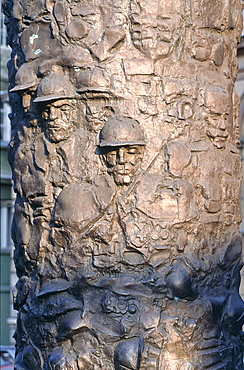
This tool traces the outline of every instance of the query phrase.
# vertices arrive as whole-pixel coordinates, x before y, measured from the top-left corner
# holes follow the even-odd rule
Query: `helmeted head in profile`
[[[46,124],[46,136],[53,142],[59,142],[66,139],[72,132],[75,129],[78,117],[73,101],[77,96],[74,87],[66,77],[60,74],[50,73],[49,75],[43,78],[38,87],[37,92],[37,96],[34,102],[39,103],[45,103],[46,105],[42,115]]]
[[[36,73],[37,69],[37,66],[35,61],[31,62],[30,62],[22,64],[19,68],[15,76],[15,86],[11,89],[8,91],[11,93],[18,93],[22,98],[22,103],[23,107],[25,110],[29,108],[31,102],[31,98],[34,94],[39,80]]]
[[[12,92],[17,92],[22,94],[25,90],[30,90],[36,88],[37,84],[38,84],[38,80],[37,76],[35,72],[35,66],[31,63],[24,63],[18,70],[15,76],[15,86],[9,91]]]
[[[116,184],[119,185],[129,185],[137,171],[142,160],[146,143],[145,137],[142,129],[139,123],[133,119],[120,116],[115,116],[115,117],[107,121],[100,132],[98,145],[101,149],[101,154],[108,169],[108,173],[112,175]]]

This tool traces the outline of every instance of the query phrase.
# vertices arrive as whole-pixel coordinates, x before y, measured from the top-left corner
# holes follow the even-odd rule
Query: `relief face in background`
[[[10,154],[17,197],[12,233],[15,245],[15,260],[19,278],[15,292],[15,306],[19,311],[16,335],[17,348],[16,369],[108,370],[225,369],[243,369],[243,302],[238,293],[241,252],[239,229],[238,191],[240,183],[240,160],[236,143],[237,98],[233,104],[233,89],[240,8],[240,1],[210,0],[68,0],[43,1],[6,0],[13,51],[10,63],[12,118],[12,135]]]
[[[226,142],[229,135],[231,125],[230,104],[230,99],[229,94],[220,88],[214,88],[210,86],[206,88],[205,95],[205,104],[207,108],[207,121],[208,125],[206,129],[206,133],[212,142],[214,146],[220,149],[225,147]]]
[[[171,1],[168,5],[162,4],[157,1],[150,2],[150,3],[145,0],[139,2],[132,0],[130,4],[130,12],[129,16],[130,20],[130,28],[132,40],[135,47],[143,53],[147,55],[155,61],[165,58],[171,53],[179,37],[177,32],[176,23],[179,27],[180,22],[180,18],[176,13],[172,14],[172,6]]]

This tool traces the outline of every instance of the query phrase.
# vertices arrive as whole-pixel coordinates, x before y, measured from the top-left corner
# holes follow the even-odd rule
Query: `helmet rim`
[[[110,146],[108,147],[125,146],[134,145],[145,146],[146,144],[145,137],[142,128],[138,122],[130,118],[123,117],[121,116],[117,116],[107,121],[104,126],[101,130],[99,136],[99,141],[98,146],[103,147]]]

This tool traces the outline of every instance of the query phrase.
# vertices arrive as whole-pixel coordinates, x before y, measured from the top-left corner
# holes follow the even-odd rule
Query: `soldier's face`
[[[76,111],[73,106],[70,100],[66,99],[55,101],[47,105],[43,113],[43,117],[46,122],[46,135],[50,141],[54,142],[58,142],[66,139],[70,135],[73,130],[75,126],[75,121],[77,118],[75,115]]]
[[[153,60],[157,60],[166,57],[170,52],[172,48],[172,43],[174,26],[170,18],[160,19],[152,19],[149,17],[137,15],[132,15],[131,18],[132,23],[131,27],[132,33],[132,39],[135,46],[136,47],[143,52],[149,53]]]
[[[227,113],[222,113],[224,114],[209,114],[208,119],[209,126],[207,128],[207,134],[210,138],[215,146],[220,149],[225,147],[226,139],[228,138],[229,134],[227,129],[229,125],[229,117]]]
[[[176,24],[179,23],[178,14],[173,18],[170,12],[165,12],[165,9],[160,7],[157,2],[153,1],[149,10],[147,3],[141,1],[139,7],[137,2],[131,1],[130,26],[131,35],[134,46],[142,52],[149,55],[154,61],[167,57],[172,50],[177,40],[176,29],[177,29]]]
[[[106,153],[104,155],[105,160],[109,173],[113,176],[114,180],[117,185],[128,185],[130,184],[138,169],[141,161],[143,157],[144,147],[136,145],[132,145],[128,146],[114,147],[109,147],[105,148]]]

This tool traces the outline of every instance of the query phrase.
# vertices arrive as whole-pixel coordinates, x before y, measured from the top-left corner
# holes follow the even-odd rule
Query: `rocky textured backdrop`
[[[239,195],[241,171],[238,145],[238,99],[233,87],[237,71],[236,48],[242,29],[240,0],[32,0],[4,0],[9,42],[12,48],[12,58],[9,62],[12,137],[9,147],[9,160],[12,165],[14,188],[17,195],[12,231],[15,247],[14,258],[19,279],[14,291],[14,306],[18,310],[16,370],[50,369],[75,370],[196,370],[242,370],[244,305],[238,293],[241,258]]]

